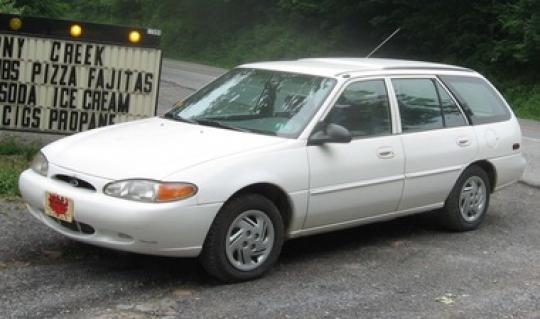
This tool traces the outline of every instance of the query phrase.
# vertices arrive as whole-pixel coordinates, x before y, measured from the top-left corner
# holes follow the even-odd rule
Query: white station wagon
[[[222,281],[231,282],[253,279],[266,273],[276,261],[285,239],[331,231],[427,211],[436,211],[445,226],[458,232],[476,229],[485,217],[491,193],[518,180],[526,164],[520,150],[521,134],[518,122],[502,96],[483,76],[466,68],[432,63],[385,59],[361,59],[327,58],[248,64],[235,68],[192,95],[163,116],[116,125],[70,136],[44,147],[20,178],[20,189],[32,215],[54,230],[70,238],[95,245],[137,253],[198,258],[208,272]]]

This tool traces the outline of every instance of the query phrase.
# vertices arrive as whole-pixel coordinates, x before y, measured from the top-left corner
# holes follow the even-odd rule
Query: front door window
[[[389,102],[384,80],[383,79],[356,82],[349,85],[343,92],[327,117],[326,122],[338,124],[348,129],[354,138],[359,138],[386,135],[392,134]]]

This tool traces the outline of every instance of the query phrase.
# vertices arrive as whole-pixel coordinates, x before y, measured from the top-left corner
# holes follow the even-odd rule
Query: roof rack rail
[[[451,71],[474,72],[474,70],[467,68],[462,67],[458,67],[430,66],[388,66],[386,67],[375,68],[361,69],[353,69],[337,73],[336,76],[341,76],[347,74],[358,72],[380,71],[385,70],[430,70]]]

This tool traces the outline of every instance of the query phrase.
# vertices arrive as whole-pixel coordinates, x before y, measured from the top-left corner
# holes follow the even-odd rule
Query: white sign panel
[[[43,37],[23,36],[0,32],[0,129],[44,132],[69,134],[112,124],[154,116],[156,111],[161,59],[161,49],[51,39]]]

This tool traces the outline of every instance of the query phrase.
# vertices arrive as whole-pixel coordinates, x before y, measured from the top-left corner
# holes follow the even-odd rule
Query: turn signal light
[[[15,18],[11,18],[9,22],[9,26],[11,29],[15,31],[20,29],[22,26],[22,20],[20,18],[14,17]]]
[[[140,42],[142,36],[141,36],[140,32],[136,31],[131,31],[128,36],[128,40],[132,43],[136,43]]]
[[[187,198],[193,196],[198,191],[195,185],[180,183],[166,183],[159,185],[159,186],[156,200],[160,202],[172,201]]]
[[[83,32],[83,30],[81,26],[77,24],[72,24],[70,28],[70,34],[71,36],[76,38],[81,36]]]

